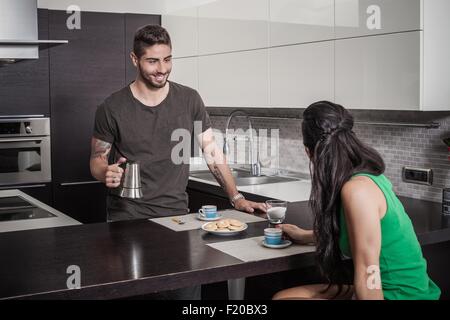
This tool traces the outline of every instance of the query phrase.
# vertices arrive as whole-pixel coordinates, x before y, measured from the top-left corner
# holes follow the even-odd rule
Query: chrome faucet
[[[256,161],[254,158],[253,145],[253,128],[250,116],[244,111],[239,109],[232,112],[228,117],[225,130],[225,135],[224,140],[223,151],[224,155],[229,154],[228,137],[228,131],[230,123],[233,117],[238,113],[242,114],[247,118],[249,130],[249,146],[250,168],[250,173],[254,176],[261,176],[261,164],[259,160],[259,152],[257,147],[256,157]]]

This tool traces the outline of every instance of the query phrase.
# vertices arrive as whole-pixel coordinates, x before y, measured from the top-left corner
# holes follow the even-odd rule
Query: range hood
[[[37,0],[0,0],[0,64],[13,63],[25,59],[39,59],[39,49],[47,48],[52,46],[69,43],[67,40],[38,40]]]

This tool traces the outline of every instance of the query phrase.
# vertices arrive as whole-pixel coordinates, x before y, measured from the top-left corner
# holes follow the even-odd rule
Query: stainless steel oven
[[[51,163],[50,140],[50,122],[49,118],[16,118],[0,117],[0,186],[22,184],[43,183],[51,181]]]

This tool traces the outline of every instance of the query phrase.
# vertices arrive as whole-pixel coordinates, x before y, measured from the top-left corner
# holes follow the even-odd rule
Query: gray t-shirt
[[[211,127],[210,120],[200,95],[193,89],[174,82],[169,82],[169,91],[167,96],[159,105],[152,107],[144,105],[134,97],[129,86],[124,88],[108,97],[97,109],[93,134],[95,138],[108,142],[113,145],[110,156],[109,163],[114,163],[122,156],[131,161],[136,161],[140,163],[140,169],[143,198],[139,199],[125,199],[118,196],[120,188],[110,189],[107,199],[108,219],[111,221],[166,216],[178,214],[184,214],[188,212],[188,199],[186,190],[189,174],[189,163],[175,164],[171,158],[172,148],[180,142],[171,140],[172,131],[181,128],[188,130],[194,138],[194,121],[202,121],[202,132]]]

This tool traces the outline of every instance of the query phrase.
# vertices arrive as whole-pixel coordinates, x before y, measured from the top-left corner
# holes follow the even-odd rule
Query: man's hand
[[[128,160],[125,158],[121,157],[118,161],[118,162],[112,165],[109,165],[106,170],[105,179],[105,183],[108,188],[116,188],[120,185],[122,177],[124,171],[120,166],[121,164],[126,162]]]
[[[266,205],[263,203],[259,203],[251,201],[244,199],[240,199],[236,201],[235,200],[234,206],[236,210],[243,211],[249,213],[254,213],[256,209],[257,210],[265,213],[267,210]]]

